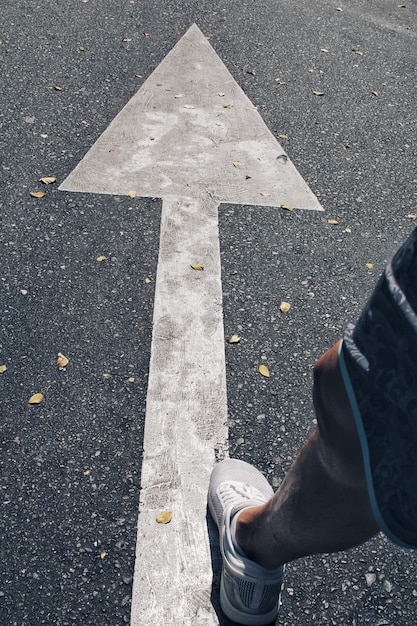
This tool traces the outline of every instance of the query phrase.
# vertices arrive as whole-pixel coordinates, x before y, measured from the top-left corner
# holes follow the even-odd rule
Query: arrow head
[[[301,208],[322,210],[320,204],[251,103],[196,25],[193,25],[165,58],[114,120],[60,187],[61,190],[125,195],[134,189],[139,196],[158,197],[209,196],[216,202],[277,206],[286,203]]]

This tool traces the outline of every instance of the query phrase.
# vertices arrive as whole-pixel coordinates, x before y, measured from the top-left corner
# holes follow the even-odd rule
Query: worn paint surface
[[[221,202],[280,207],[282,203],[305,209],[321,210],[320,204],[199,29],[194,25],[187,32],[111,124],[61,186],[60,190],[125,195],[134,190],[138,196],[163,197],[161,231],[154,311],[152,347],[148,388],[136,561],[132,603],[132,624],[144,626],[160,623],[218,624],[218,618],[211,604],[211,561],[206,522],[206,495],[209,477],[217,452],[220,456],[227,451],[227,410],[220,259],[217,213]],[[162,510],[173,511],[172,521],[166,525],[156,524],[155,516]],[[203,264],[203,271],[192,270],[191,264]]]

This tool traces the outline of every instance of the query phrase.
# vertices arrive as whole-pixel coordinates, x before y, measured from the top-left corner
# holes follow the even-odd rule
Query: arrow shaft
[[[132,600],[132,626],[150,626],[158,623],[219,624],[214,615],[210,613],[211,563],[206,521],[206,497],[209,478],[215,459],[215,449],[224,449],[227,439],[227,411],[221,276],[217,205],[211,200],[167,198],[163,200],[160,246],[156,285],[151,357],[147,399],[136,561]],[[155,516],[165,509],[173,512],[172,522],[167,525],[157,525]],[[203,272],[191,269],[193,263],[204,265]]]

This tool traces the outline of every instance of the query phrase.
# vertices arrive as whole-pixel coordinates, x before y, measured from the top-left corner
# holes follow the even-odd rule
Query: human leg
[[[318,425],[297,456],[278,490],[268,502],[261,506],[243,510],[236,521],[236,540],[248,557],[266,568],[275,568],[282,564],[306,555],[348,549],[365,541],[377,533],[379,529],[374,519],[369,501],[358,435],[338,365],[339,342],[321,357],[315,368],[314,401]]]

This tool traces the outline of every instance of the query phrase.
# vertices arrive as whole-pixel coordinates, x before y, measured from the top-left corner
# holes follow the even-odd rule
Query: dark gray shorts
[[[388,264],[372,295],[355,325],[349,325],[345,332],[339,352],[339,362],[360,437],[370,498],[375,517],[382,531],[395,542],[405,547],[417,548],[417,228]]]

